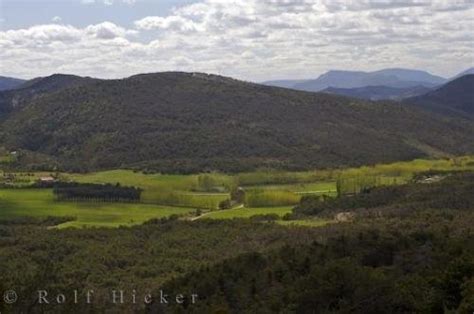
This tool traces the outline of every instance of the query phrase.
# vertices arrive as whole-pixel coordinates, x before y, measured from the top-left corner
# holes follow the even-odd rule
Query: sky
[[[448,78],[474,65],[474,0],[347,0],[86,0],[0,0],[0,75],[24,78],[30,78],[58,73],[64,73],[103,78],[121,78],[140,73],[167,71],[180,71],[213,73],[251,81],[282,79],[314,78],[331,69],[368,71],[397,67],[420,69]]]

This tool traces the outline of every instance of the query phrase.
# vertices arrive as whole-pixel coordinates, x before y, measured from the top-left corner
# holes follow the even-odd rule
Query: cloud
[[[113,39],[119,37],[124,37],[127,35],[131,35],[137,33],[132,30],[127,30],[121,27],[120,27],[113,23],[109,22],[103,22],[103,23],[87,26],[84,31],[87,34],[100,39]]]
[[[63,19],[59,16],[54,16],[51,20],[52,22],[57,23],[61,22],[62,20]]]
[[[161,29],[168,30],[185,32],[190,31],[196,31],[199,29],[199,25],[195,24],[191,19],[185,18],[181,16],[172,16],[164,17],[154,16],[150,16],[137,21],[135,21],[135,26],[139,29],[146,30]]]
[[[474,56],[472,45],[474,38],[472,33],[474,8],[472,1],[440,1],[408,0],[398,1],[368,0],[355,1],[325,0],[232,0],[203,0],[175,8],[165,16],[144,16],[128,26],[104,22],[80,28],[68,25],[39,25],[23,29],[0,32],[0,56],[5,74],[26,76],[43,75],[62,71],[101,77],[121,77],[141,72],[173,70],[213,72],[253,80],[282,77],[313,77],[322,72],[335,68],[366,70],[397,66],[429,69],[436,73],[446,73],[456,71],[472,63]],[[125,0],[110,0],[109,4],[125,3]],[[104,0],[93,2],[105,4]]]

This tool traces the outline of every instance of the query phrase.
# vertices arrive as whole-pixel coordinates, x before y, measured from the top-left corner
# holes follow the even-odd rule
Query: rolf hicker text
[[[165,305],[168,304],[183,304],[186,302],[189,304],[196,304],[198,301],[198,295],[193,293],[191,294],[175,294],[171,295],[160,289],[156,294],[148,293],[139,293],[135,290],[128,291],[122,290],[111,290],[109,293],[109,301],[113,304],[148,304],[157,303]],[[68,303],[81,304],[92,304],[96,301],[95,297],[94,290],[89,290],[82,292],[75,290],[70,292],[50,293],[46,290],[37,290],[37,304],[63,304]]]

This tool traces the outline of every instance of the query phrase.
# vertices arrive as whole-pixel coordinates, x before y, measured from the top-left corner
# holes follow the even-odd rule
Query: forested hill
[[[0,119],[3,114],[13,111],[16,108],[27,106],[32,100],[45,94],[53,93],[70,87],[82,85],[99,81],[88,77],[82,77],[73,75],[55,74],[50,76],[37,78],[27,81],[25,81],[14,89],[8,90],[0,91]]]
[[[426,94],[408,99],[407,102],[414,104],[424,109],[445,114],[456,115],[464,115],[474,118],[474,74],[469,74],[460,77],[444,85],[437,89]]]
[[[65,88],[33,98],[6,114],[1,124],[1,146],[45,157],[46,165],[37,160],[37,166],[51,166],[56,160],[65,170],[89,170],[105,168],[130,167],[169,172],[192,172],[209,170],[240,171],[264,167],[298,169],[332,167],[394,161],[441,154],[464,154],[474,152],[474,125],[468,121],[447,118],[399,104],[361,101],[333,95],[311,93],[253,84],[213,75],[170,72],[140,75],[121,80],[94,81]]]

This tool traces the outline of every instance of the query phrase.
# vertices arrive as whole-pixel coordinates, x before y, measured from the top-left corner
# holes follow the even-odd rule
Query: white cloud
[[[187,18],[180,16],[173,16],[163,17],[155,16],[151,16],[142,19],[135,22],[136,28],[144,30],[161,29],[168,30],[185,32],[190,31],[196,31],[200,28],[198,24]]]
[[[63,19],[59,16],[55,16],[50,20],[55,23],[60,23],[62,20]]]
[[[351,1],[299,0],[232,0],[204,0],[200,2],[175,8],[166,16],[148,16],[135,21],[132,29],[109,22],[105,22],[81,28],[65,25],[39,25],[24,29],[0,32],[0,57],[4,74],[31,76],[64,71],[102,77],[119,77],[141,72],[172,70],[215,72],[247,79],[258,80],[279,77],[312,77],[331,68],[339,68],[368,70],[396,66],[423,68],[439,73],[451,73],[471,65],[474,58],[472,33],[474,8],[472,1],[394,1],[372,0]],[[110,4],[130,2],[125,0],[108,0]]]
[[[99,24],[87,26],[85,29],[85,33],[100,39],[112,39],[118,37],[125,37],[126,35],[130,35],[135,33],[135,31],[125,29],[116,25],[116,24],[109,22],[104,22]]]

